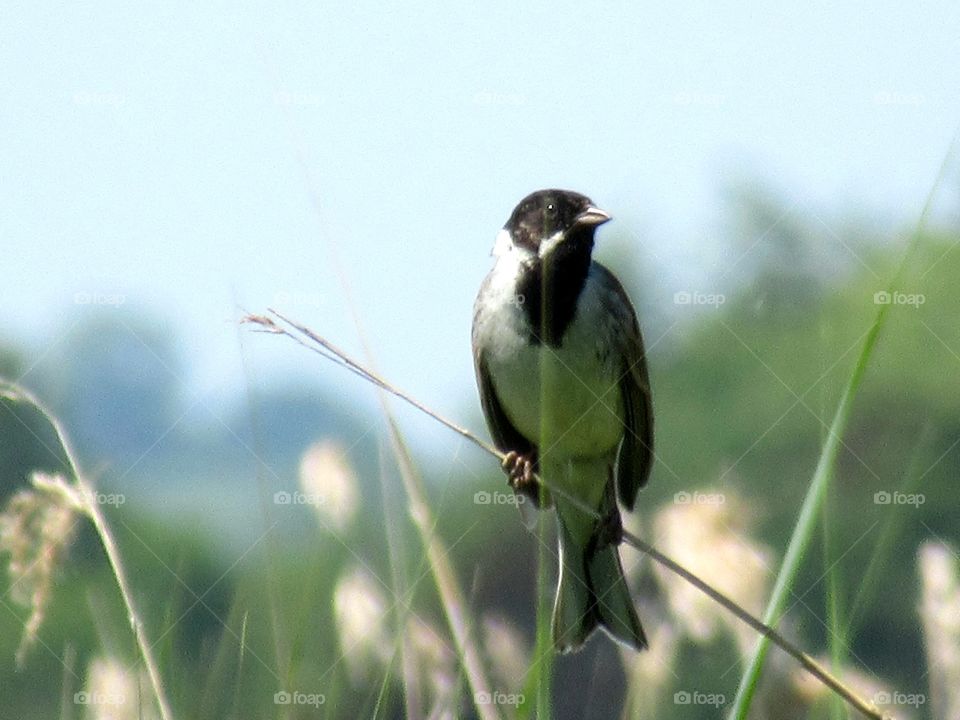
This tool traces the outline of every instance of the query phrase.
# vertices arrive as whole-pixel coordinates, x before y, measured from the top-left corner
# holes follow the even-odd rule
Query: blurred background
[[[928,639],[937,626],[924,589],[955,589],[960,455],[960,183],[950,150],[960,115],[960,7],[944,2],[922,7],[809,5],[781,9],[743,1],[726,7],[544,4],[422,9],[402,5],[245,7],[173,3],[163,7],[23,5],[0,26],[2,306],[0,376],[30,389],[62,422],[117,534],[178,717],[401,717],[410,713],[398,652],[403,637],[420,663],[423,714],[470,717],[477,711],[413,524],[383,413],[372,387],[282,337],[252,333],[239,318],[275,307],[361,357],[424,403],[486,437],[474,386],[469,338],[474,293],[488,270],[493,237],[520,198],[538,187],[566,187],[589,195],[616,219],[600,231],[595,257],[614,268],[633,297],[646,338],[657,422],[658,463],[630,527],[762,614],[840,397],[879,308],[892,305],[852,415],[823,515],[781,628],[903,717],[949,717],[960,672]],[[523,716],[524,678],[532,663],[538,543],[522,526],[493,459],[400,403],[392,403],[464,597],[501,717]],[[718,717],[731,702],[755,637],[627,548],[622,551],[654,649],[634,659],[602,637],[555,666],[555,717]],[[97,539],[81,525],[52,587],[40,633],[21,664],[13,660],[30,612],[11,570],[0,584],[0,703],[14,718],[103,717],[121,707],[73,697],[101,686],[129,699],[144,690],[122,605]],[[43,419],[19,403],[0,407],[0,492],[5,502],[27,487],[33,470],[64,471]],[[762,682],[757,718],[837,717],[821,689],[774,653]],[[896,287],[889,285],[913,238],[917,241]],[[417,582],[397,596],[397,566]]]

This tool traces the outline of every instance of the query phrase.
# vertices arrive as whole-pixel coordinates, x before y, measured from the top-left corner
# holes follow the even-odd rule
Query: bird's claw
[[[597,532],[597,538],[599,547],[615,547],[623,542],[623,527],[621,515],[615,507],[605,518],[601,520]]]
[[[537,492],[537,482],[535,476],[535,461],[531,455],[525,455],[511,450],[505,456],[502,462],[502,468],[507,476],[509,485],[517,492],[527,495]]]

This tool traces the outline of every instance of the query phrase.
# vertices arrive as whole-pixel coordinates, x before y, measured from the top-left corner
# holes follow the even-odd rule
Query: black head
[[[538,190],[524,198],[514,209],[504,228],[509,233],[514,244],[537,254],[541,251],[541,242],[562,232],[565,236],[574,233],[578,235],[585,234],[585,238],[592,242],[595,227],[611,219],[609,215],[595,206],[588,197],[571,191],[556,189]]]

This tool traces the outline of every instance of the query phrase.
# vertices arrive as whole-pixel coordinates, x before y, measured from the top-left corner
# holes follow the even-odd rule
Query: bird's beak
[[[612,219],[611,215],[604,211],[596,207],[591,205],[575,217],[575,224],[583,226],[595,227],[607,222]]]

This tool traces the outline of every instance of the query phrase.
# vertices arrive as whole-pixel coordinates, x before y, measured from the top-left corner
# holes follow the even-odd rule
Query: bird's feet
[[[531,491],[536,492],[537,488],[537,482],[535,476],[535,467],[536,461],[532,453],[525,455],[511,450],[505,455],[501,466],[508,479],[508,483],[515,491],[527,494]]]
[[[618,509],[615,506],[600,523],[597,529],[597,534],[598,548],[603,548],[608,546],[615,547],[622,543],[623,539],[623,527],[621,515]]]
[[[515,492],[531,500],[537,508],[541,507],[541,488],[536,476],[538,465],[536,451],[525,454],[514,451],[509,451],[504,458],[501,466],[508,479],[508,483]],[[546,504],[549,508],[549,500]]]

